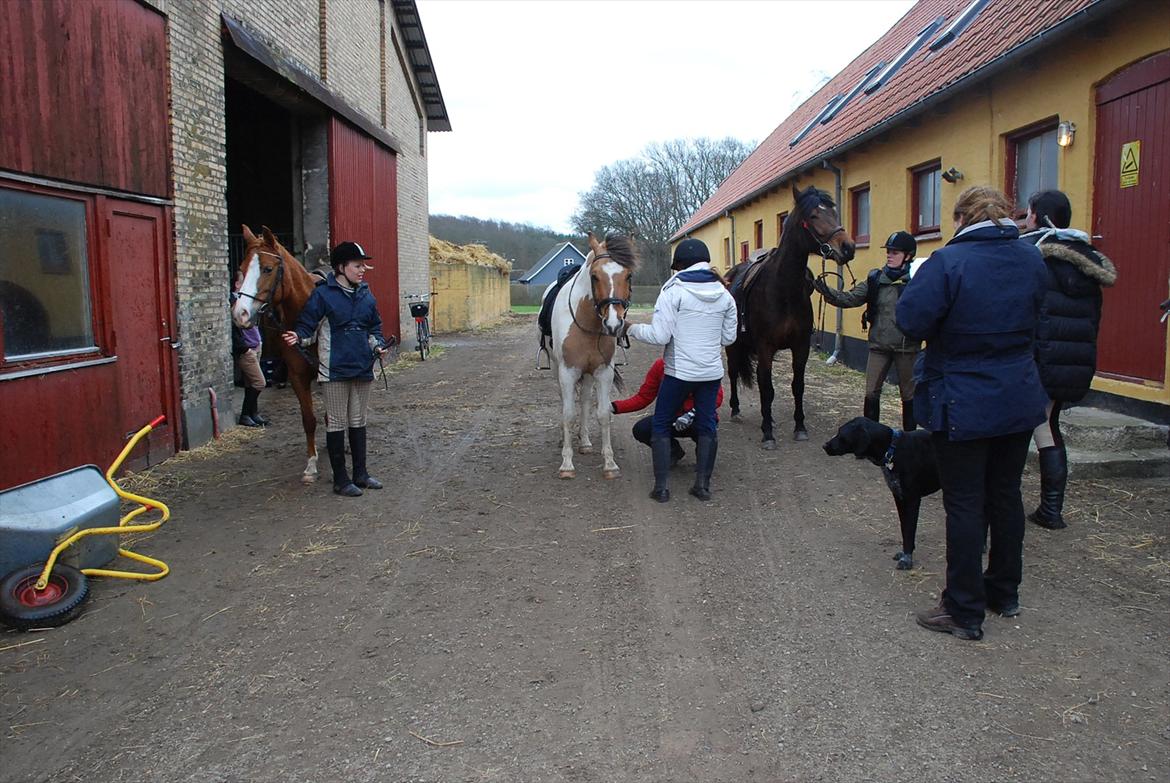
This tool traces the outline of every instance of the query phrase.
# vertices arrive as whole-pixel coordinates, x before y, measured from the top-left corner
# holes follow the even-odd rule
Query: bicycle
[[[406,294],[402,297],[408,301],[411,314],[415,321],[416,327],[416,333],[417,349],[420,355],[420,361],[425,361],[426,357],[430,352],[430,340],[431,334],[429,320],[429,299],[437,293],[433,291],[425,294]]]

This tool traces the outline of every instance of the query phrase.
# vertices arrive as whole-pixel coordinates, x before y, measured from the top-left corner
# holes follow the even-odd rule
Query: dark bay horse
[[[306,302],[314,289],[317,278],[306,270],[279,242],[266,225],[258,238],[245,224],[243,231],[246,247],[240,270],[240,282],[232,312],[233,321],[242,328],[258,325],[267,332],[283,332],[293,329]],[[302,349],[279,342],[288,374],[288,379],[298,399],[306,441],[307,462],[301,483],[310,484],[317,478],[317,453],[315,439],[317,420],[314,412],[310,384],[318,369]]]
[[[811,295],[813,288],[807,259],[812,253],[847,264],[854,256],[855,244],[841,225],[837,208],[828,194],[811,186],[801,192],[794,184],[792,192],[795,205],[784,225],[780,245],[767,253],[745,288],[739,278],[746,276],[751,263],[746,261],[728,271],[727,282],[734,292],[742,324],[746,327],[727,350],[731,388],[732,419],[739,419],[738,381],[751,388],[753,363],[760,396],[764,449],[775,449],[771,408],[775,395],[772,376],[773,357],[778,350],[789,349],[792,355],[793,376],[791,385],[794,402],[794,438],[799,441],[808,440],[803,411],[804,380],[814,322]]]

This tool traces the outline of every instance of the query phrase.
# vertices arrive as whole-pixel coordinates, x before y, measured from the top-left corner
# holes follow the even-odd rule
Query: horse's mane
[[[811,184],[807,189],[801,192],[796,200],[796,211],[803,213],[810,211],[817,206],[824,206],[828,208],[836,208],[836,204],[827,192],[820,190]]]
[[[635,246],[632,240],[627,236],[618,234],[609,234],[605,238],[603,243],[612,260],[624,267],[632,270],[636,268],[638,260]]]

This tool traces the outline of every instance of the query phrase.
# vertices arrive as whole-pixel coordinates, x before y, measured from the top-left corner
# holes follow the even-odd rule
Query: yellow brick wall
[[[438,263],[432,261],[430,266],[432,281],[431,320],[433,332],[438,333],[461,331],[494,323],[510,310],[510,294],[508,274],[493,266]]]

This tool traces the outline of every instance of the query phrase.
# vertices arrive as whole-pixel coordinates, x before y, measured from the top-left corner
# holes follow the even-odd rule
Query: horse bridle
[[[823,259],[827,260],[835,255],[836,251],[828,242],[839,233],[845,233],[844,227],[840,224],[825,237],[823,238],[817,235],[815,231],[809,226],[806,220],[802,220],[801,225],[808,233],[818,245],[818,251]]]
[[[628,310],[631,300],[612,297],[597,299],[594,291],[592,277],[590,277],[590,286],[589,297],[594,301],[594,309],[599,320],[603,320],[601,313],[602,308],[608,305],[620,305]],[[571,295],[566,298],[566,304],[574,324],[577,328],[586,333],[597,335],[600,343],[600,337],[607,336],[616,338],[616,335],[606,335],[604,331],[588,329],[580,324],[576,318],[575,309],[571,303]],[[594,261],[605,258],[613,258],[608,252],[594,256]],[[628,347],[628,337],[624,344]],[[583,267],[581,271],[587,271]]]
[[[266,315],[271,318],[276,319],[275,312],[271,308],[276,293],[283,281],[284,270],[283,257],[276,253],[256,249],[255,254],[271,256],[277,259],[277,274],[276,281],[269,290],[266,299],[262,300],[256,296],[242,292],[235,292],[236,297],[245,297],[260,303],[256,311],[257,319]]]

